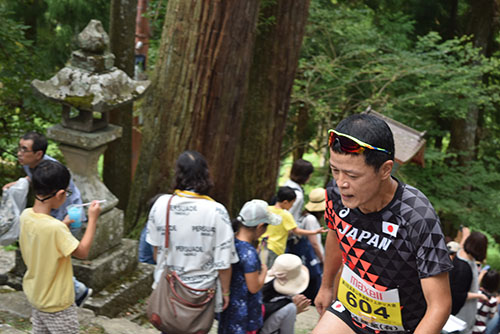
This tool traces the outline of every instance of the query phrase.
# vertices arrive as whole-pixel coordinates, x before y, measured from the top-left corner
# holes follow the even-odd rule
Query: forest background
[[[144,121],[137,129],[143,134],[143,144],[133,183],[129,177],[130,145],[111,145],[103,161],[103,180],[120,199],[120,207],[126,211],[126,233],[135,237],[144,223],[148,199],[157,193],[170,191],[175,157],[185,149],[197,149],[207,156],[215,182],[213,197],[225,204],[233,216],[248,198],[270,199],[279,182],[279,168],[283,173],[293,160],[302,157],[314,162],[316,170],[305,191],[324,185],[331,178],[327,162],[326,132],[345,116],[371,108],[420,131],[426,131],[425,168],[411,163],[395,170],[395,177],[422,190],[429,198],[441,218],[445,234],[454,235],[461,225],[487,233],[490,239],[488,263],[500,270],[500,254],[496,244],[500,237],[500,118],[499,2],[492,0],[355,0],[256,0],[208,1],[150,0],[146,14],[151,26],[147,72],[153,84],[146,97],[113,121],[124,127],[124,144],[132,130],[131,115],[142,115]],[[44,133],[47,127],[60,122],[60,107],[36,97],[30,87],[32,79],[46,80],[63,67],[75,45],[75,37],[91,19],[99,19],[110,33],[112,52],[127,55],[125,62],[117,56],[117,66],[129,72],[133,63],[134,38],[120,36],[120,32],[133,31],[137,1],[115,0],[0,0],[0,182],[4,184],[24,174],[16,163],[15,153],[19,137],[30,129]],[[65,161],[53,142],[48,153]],[[122,37],[129,40],[124,45],[112,41]]]

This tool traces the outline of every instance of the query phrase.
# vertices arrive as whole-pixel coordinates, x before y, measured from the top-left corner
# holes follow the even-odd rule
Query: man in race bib
[[[391,176],[394,160],[394,141],[392,133],[386,122],[370,114],[357,114],[344,119],[335,130],[329,130],[330,165],[334,179],[333,186],[327,189],[326,221],[330,229],[326,239],[324,270],[322,284],[315,301],[316,308],[322,316],[312,334],[393,333],[408,333],[439,334],[452,309],[448,273],[452,267],[438,217],[428,199],[417,189],[403,183]]]

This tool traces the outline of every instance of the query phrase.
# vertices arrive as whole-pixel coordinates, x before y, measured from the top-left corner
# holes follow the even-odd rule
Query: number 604
[[[363,299],[357,300],[357,298],[355,294],[349,291],[346,295],[347,302],[354,308],[358,308],[358,304],[359,305],[359,309],[363,312],[367,314],[374,314],[382,317],[385,319],[389,318],[386,307],[381,306],[373,311],[371,306],[368,302]]]

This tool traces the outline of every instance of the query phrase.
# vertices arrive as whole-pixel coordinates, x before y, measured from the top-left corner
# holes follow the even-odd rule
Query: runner
[[[329,130],[330,164],[335,182],[327,190],[326,221],[331,230],[327,234],[323,281],[315,303],[319,313],[323,315],[313,333],[318,334],[331,333],[331,328],[335,328],[335,334],[354,333],[439,333],[450,313],[451,301],[448,272],[452,267],[437,215],[426,197],[417,189],[401,182],[391,176],[394,159],[394,143],[391,130],[384,121],[371,115],[362,114],[351,116],[340,123],[335,130]]]

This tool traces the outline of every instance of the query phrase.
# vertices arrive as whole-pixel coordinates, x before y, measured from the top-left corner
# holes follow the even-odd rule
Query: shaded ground
[[[149,334],[158,333],[147,321],[143,316],[145,307],[144,301],[140,301],[139,303],[125,310],[116,318],[111,319],[104,317],[95,315],[91,310],[85,309],[79,309],[79,319],[81,327],[81,333],[90,334]],[[9,288],[0,286],[0,333],[11,334],[29,333],[31,331],[30,314],[30,307],[22,292],[16,292]],[[310,333],[319,319],[318,313],[311,306],[309,310],[298,315],[295,330],[295,334],[303,334]],[[11,269],[14,264],[14,251],[6,251],[0,246],[0,274],[7,272]],[[212,329],[209,333],[213,334],[217,333],[217,322],[215,321]]]

